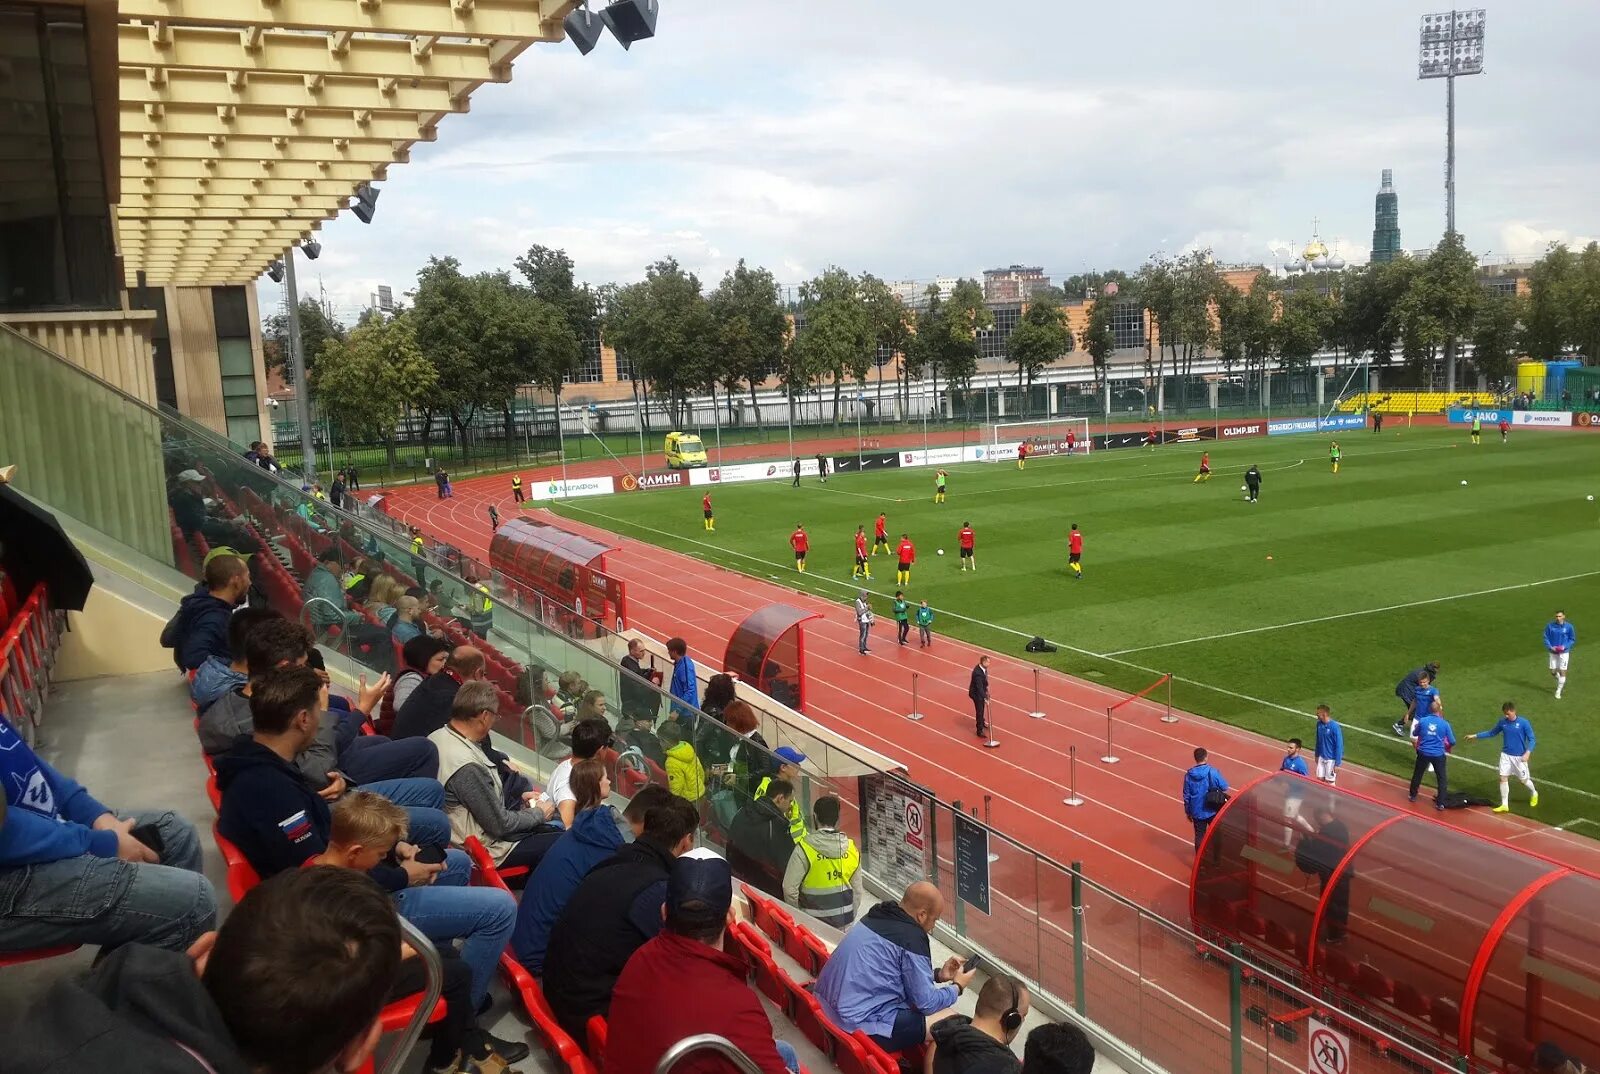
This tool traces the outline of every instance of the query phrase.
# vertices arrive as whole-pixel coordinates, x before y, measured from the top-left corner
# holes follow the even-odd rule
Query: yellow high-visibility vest
[[[810,842],[808,837],[802,836],[795,843],[807,860],[808,869],[800,887],[799,905],[825,923],[841,928],[848,927],[854,916],[854,891],[851,882],[860,864],[860,853],[854,842],[847,839],[845,855],[838,857],[824,857]]]

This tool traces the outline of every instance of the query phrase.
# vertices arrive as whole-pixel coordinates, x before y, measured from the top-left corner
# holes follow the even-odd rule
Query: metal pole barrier
[[[912,698],[911,711],[904,717],[913,721],[922,721],[925,715],[920,711],[919,700],[919,673],[913,671],[912,680]]]
[[[1231,1070],[1233,1074],[1241,1074],[1243,1067],[1243,1004],[1242,947],[1236,943],[1229,945],[1229,972],[1230,1024],[1229,1029]]]
[[[990,831],[991,837],[993,833],[992,816],[992,795],[987,793],[984,796],[984,824]],[[991,841],[987,858],[990,863],[994,863],[1000,859]]]
[[[1083,934],[1085,919],[1082,886],[1082,862],[1076,861],[1070,863],[1071,877],[1072,935],[1074,986],[1074,1006],[1080,1016],[1086,1016],[1086,969],[1085,954],[1086,946]]]
[[[1034,692],[1033,707],[1029,714],[1032,719],[1042,719],[1046,716],[1042,709],[1040,699],[1040,687],[1041,669],[1036,667],[1033,672],[1034,682]]]
[[[996,722],[994,716],[994,707],[992,702],[987,702],[985,712],[987,723],[988,739],[982,744],[987,748],[994,749],[1000,746],[996,733]]]
[[[1113,733],[1113,707],[1107,707],[1107,716],[1106,754],[1101,759],[1102,763],[1109,764],[1118,764],[1121,759],[1114,754],[1112,737]]]
[[[1166,713],[1160,718],[1162,723],[1177,723],[1179,718],[1173,714],[1172,693],[1172,676],[1169,672],[1166,676]]]
[[[1084,804],[1084,800],[1078,794],[1076,788],[1076,746],[1072,744],[1069,748],[1069,797],[1063,799],[1063,804],[1070,807],[1076,807]]]

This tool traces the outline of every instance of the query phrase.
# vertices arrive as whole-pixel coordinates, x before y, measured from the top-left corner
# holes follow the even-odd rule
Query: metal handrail
[[[423,999],[395,1046],[385,1058],[376,1074],[398,1074],[419,1038],[439,1000],[442,991],[443,979],[442,963],[434,945],[417,927],[403,917],[398,917],[403,939],[416,951],[424,966],[425,980]],[[749,1074],[760,1074],[753,1069]]]
[[[732,1062],[744,1074],[761,1074],[761,1069],[748,1055],[724,1037],[710,1032],[686,1037],[669,1047],[655,1067],[655,1074],[668,1074],[679,1061],[691,1054],[701,1051],[713,1051]]]

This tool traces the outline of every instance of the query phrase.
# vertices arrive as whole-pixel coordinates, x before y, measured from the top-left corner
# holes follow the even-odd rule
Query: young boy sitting
[[[527,1044],[498,1039],[479,1028],[471,997],[472,973],[448,943],[437,946],[444,970],[442,996],[448,1008],[442,1020],[427,1027],[432,1037],[426,1068],[432,1074],[513,1074],[509,1065],[529,1055]],[[358,790],[347,795],[333,807],[328,845],[322,853],[305,861],[305,866],[328,866],[348,868],[364,873],[383,860],[399,853],[409,854],[414,849],[400,842],[409,822],[405,811],[374,792]],[[407,946],[400,976],[389,998],[391,1002],[424,990],[426,974],[421,962]]]

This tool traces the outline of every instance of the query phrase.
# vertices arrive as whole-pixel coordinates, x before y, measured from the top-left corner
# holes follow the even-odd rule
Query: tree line
[[[430,257],[403,305],[390,316],[370,310],[348,331],[313,299],[301,302],[302,343],[317,404],[349,433],[394,449],[395,430],[408,411],[420,419],[425,447],[446,421],[463,435],[481,414],[496,412],[513,438],[517,390],[527,384],[557,396],[606,339],[642,410],[661,409],[675,426],[684,420],[690,398],[709,395],[736,417],[746,394],[760,422],[757,392],[771,377],[783,385],[791,408],[810,392],[830,391],[835,422],[847,395],[872,393],[881,414],[886,371],[901,415],[909,412],[914,383],[965,389],[977,371],[983,338],[995,325],[978,280],[961,278],[946,293],[931,285],[913,309],[880,278],[832,267],[800,285],[797,302],[787,302],[771,271],[740,262],[711,289],[669,256],[646,267],[642,280],[593,288],[577,281],[573,260],[562,250],[534,245],[509,268],[467,275],[454,257]],[[1473,344],[1472,368],[1492,382],[1508,380],[1519,357],[1600,356],[1600,245],[1554,246],[1529,270],[1527,295],[1483,287],[1476,257],[1452,234],[1427,256],[1281,278],[1262,271],[1244,291],[1231,284],[1206,250],[1150,260],[1131,276],[1116,270],[1079,275],[1032,293],[1004,345],[1021,387],[1075,348],[1087,352],[1102,385],[1116,347],[1116,311],[1148,311],[1154,337],[1145,344],[1147,376],[1189,375],[1197,358],[1216,355],[1230,372],[1305,371],[1319,353],[1394,368],[1413,384],[1466,340]],[[266,325],[270,361],[281,361],[285,317],[279,313]],[[1072,331],[1064,303],[1085,302],[1080,330]]]

